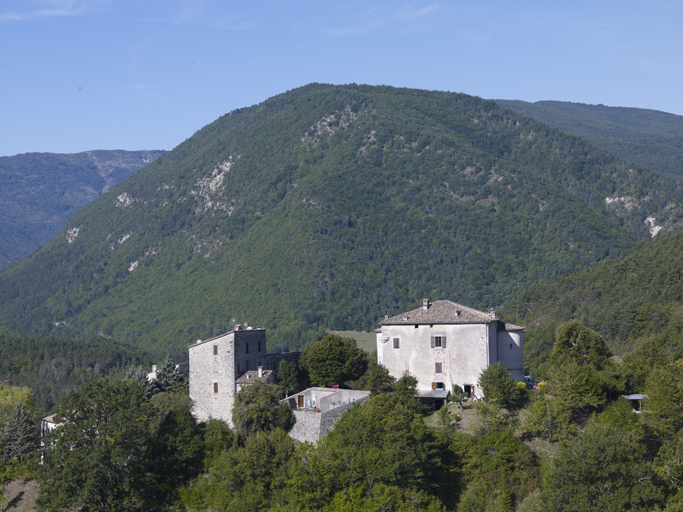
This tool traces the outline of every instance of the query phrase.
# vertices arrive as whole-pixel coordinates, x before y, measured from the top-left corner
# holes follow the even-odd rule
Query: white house
[[[466,393],[481,395],[481,390],[477,389],[479,375],[483,370],[499,361],[503,362],[511,375],[518,381],[523,381],[523,327],[501,322],[493,312],[486,313],[446,300],[432,302],[424,298],[422,307],[390,318],[386,317],[381,323],[381,331],[377,335],[377,347],[378,361],[387,368],[392,376],[398,379],[407,371],[418,380],[418,393],[422,398],[443,399],[451,392],[454,384],[459,384]]]

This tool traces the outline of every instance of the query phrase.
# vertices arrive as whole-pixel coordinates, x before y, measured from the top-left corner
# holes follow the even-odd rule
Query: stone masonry
[[[215,419],[223,420],[232,427],[232,411],[237,390],[236,381],[245,374],[252,375],[261,368],[261,374],[270,380],[282,360],[297,361],[301,353],[266,354],[266,330],[261,328],[251,328],[243,329],[238,323],[233,331],[207,340],[199,340],[189,347],[189,374],[190,396],[194,403],[193,414],[199,422]]]
[[[292,438],[302,442],[316,443],[327,435],[345,412],[355,405],[362,405],[370,396],[370,391],[363,391],[329,388],[321,388],[317,387],[308,389],[290,396],[283,400],[293,411],[296,422],[289,434]]]

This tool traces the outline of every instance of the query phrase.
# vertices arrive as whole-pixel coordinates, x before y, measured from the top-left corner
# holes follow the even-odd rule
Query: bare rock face
[[[62,230],[71,214],[109,190],[113,186],[161,156],[166,151],[113,151],[99,150],[73,154],[33,153],[0,158],[0,253],[0,269],[5,268],[21,260],[39,247],[45,244]]]

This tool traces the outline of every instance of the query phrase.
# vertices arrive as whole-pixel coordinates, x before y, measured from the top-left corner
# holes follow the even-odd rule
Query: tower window
[[[213,383],[214,393],[218,393],[218,383]]]
[[[218,354],[218,345],[213,345],[213,354],[216,355]]]
[[[245,344],[246,353],[248,354],[249,352],[249,344],[247,341]]]

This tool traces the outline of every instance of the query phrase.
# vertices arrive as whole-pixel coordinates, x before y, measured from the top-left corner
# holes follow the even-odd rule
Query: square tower
[[[189,347],[190,385],[190,398],[194,401],[193,414],[199,423],[213,419],[220,419],[232,426],[232,413],[236,392],[236,381],[241,375],[250,370],[257,370],[266,360],[266,336],[265,329],[243,329],[240,325],[236,325],[234,330],[222,335],[204,341],[200,340]]]

